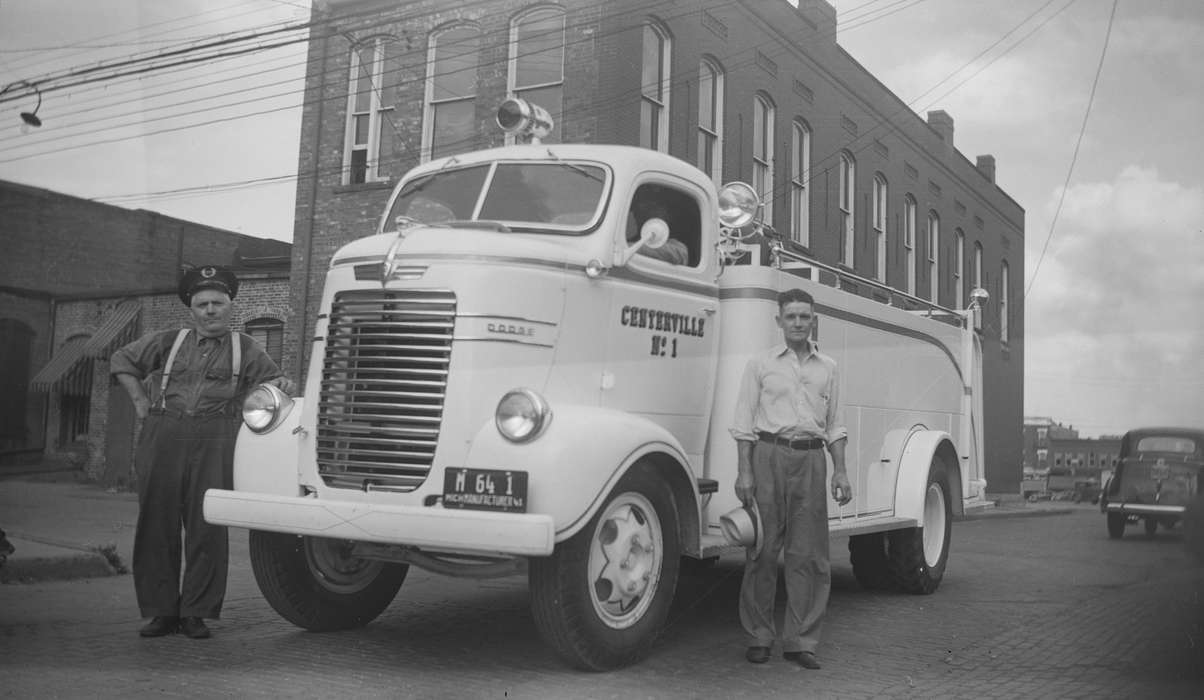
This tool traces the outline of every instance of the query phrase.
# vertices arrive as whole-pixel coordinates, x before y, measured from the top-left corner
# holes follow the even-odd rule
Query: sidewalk
[[[138,509],[136,493],[108,490],[96,484],[79,482],[71,472],[53,476],[0,478],[0,526],[16,550],[0,568],[0,584],[108,576],[126,573],[131,562]],[[1093,506],[1046,502],[1028,503],[1018,500],[970,511],[954,520],[1063,515],[1075,509]]]

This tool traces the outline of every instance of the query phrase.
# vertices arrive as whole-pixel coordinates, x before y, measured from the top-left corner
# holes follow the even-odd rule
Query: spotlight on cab
[[[537,144],[552,131],[554,123],[548,112],[544,108],[517,97],[509,97],[499,107],[496,114],[496,120],[500,128],[507,133],[526,139],[533,144]]]

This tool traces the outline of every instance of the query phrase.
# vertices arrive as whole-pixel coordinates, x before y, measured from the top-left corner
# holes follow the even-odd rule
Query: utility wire
[[[1033,271],[1032,276],[1025,290],[1024,298],[1027,298],[1037,278],[1038,273],[1056,229],[1056,225],[1064,203],[1086,128],[1101,74],[1110,39],[1119,0],[1114,0],[1107,26],[1104,40],[1085,111],[1071,159],[1053,218],[1039,257]]]

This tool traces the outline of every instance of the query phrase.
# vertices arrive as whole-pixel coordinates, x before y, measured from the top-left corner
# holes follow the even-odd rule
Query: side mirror
[[[627,246],[620,254],[617,262],[619,266],[626,265],[639,249],[646,246],[653,249],[660,248],[665,245],[669,238],[669,225],[662,219],[655,217],[647,219],[641,226],[639,238]]]

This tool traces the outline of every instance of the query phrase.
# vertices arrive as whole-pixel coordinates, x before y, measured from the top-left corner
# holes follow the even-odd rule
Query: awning
[[[96,359],[107,359],[114,349],[124,345],[133,340],[136,329],[136,321],[142,305],[136,300],[127,300],[118,305],[83,347],[83,356]]]
[[[82,380],[82,375],[86,374],[90,383],[91,373],[79,364],[83,356],[83,350],[90,338],[86,336],[76,336],[65,342],[58,352],[54,354],[50,360],[32,379],[31,384],[34,391],[50,392],[61,383],[65,388],[70,387],[74,388],[76,381]]]

